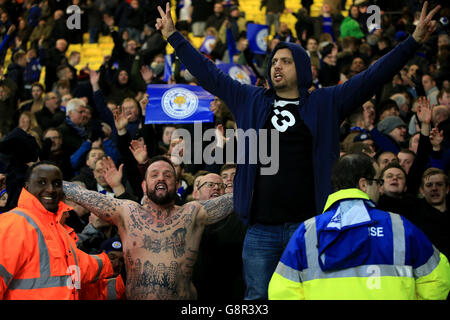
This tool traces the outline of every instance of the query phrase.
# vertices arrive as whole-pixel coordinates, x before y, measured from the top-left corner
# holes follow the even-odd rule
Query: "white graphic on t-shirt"
[[[296,124],[295,118],[292,114],[292,113],[286,110],[281,111],[281,113],[278,109],[274,109],[275,114],[271,119],[274,128],[281,132],[285,132],[288,128]],[[277,122],[281,119],[277,116],[279,115],[282,117],[281,120],[281,125]],[[286,118],[290,119],[288,120],[290,121],[286,121]]]
[[[293,101],[279,100],[275,100],[273,106],[275,108],[281,107],[282,108],[286,106],[287,105],[291,104],[295,105],[299,105],[299,101]]]

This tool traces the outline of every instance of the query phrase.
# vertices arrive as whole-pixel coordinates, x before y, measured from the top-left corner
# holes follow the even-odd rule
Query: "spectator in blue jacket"
[[[28,49],[26,54],[27,62],[24,73],[24,87],[27,98],[32,98],[31,89],[32,91],[32,85],[40,80],[41,72],[43,66],[42,61],[44,58],[44,51],[41,45],[38,48],[32,47]],[[42,41],[39,42],[42,43]]]
[[[27,4],[26,3],[26,8],[29,10],[28,15],[27,24],[32,28],[36,27],[39,21],[39,19],[41,16],[41,9],[37,3],[36,2],[38,1],[34,0],[29,0]]]
[[[267,289],[270,278],[288,241],[301,222],[315,215],[315,211],[322,211],[327,197],[332,191],[330,178],[332,164],[339,156],[339,126],[348,114],[373,96],[377,88],[391,79],[402,68],[424,41],[428,40],[437,25],[430,20],[440,7],[433,8],[427,16],[425,3],[420,20],[413,34],[366,70],[352,77],[342,85],[323,88],[309,92],[312,81],[310,59],[305,50],[297,44],[280,42],[274,49],[269,57],[268,76],[269,89],[241,84],[219,71],[215,64],[203,56],[176,30],[170,14],[170,7],[168,3],[165,12],[159,7],[161,18],[157,19],[156,27],[174,48],[176,54],[202,87],[223,100],[235,117],[237,126],[244,131],[266,129],[277,130],[279,135],[279,164],[277,173],[268,172],[271,164],[250,164],[247,156],[251,153],[247,140],[245,150],[246,162],[238,165],[234,188],[234,208],[244,222],[249,225],[243,249],[244,277],[246,282],[246,299],[267,299]]]

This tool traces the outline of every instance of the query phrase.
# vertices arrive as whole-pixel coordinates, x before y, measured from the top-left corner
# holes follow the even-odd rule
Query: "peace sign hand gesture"
[[[162,8],[158,5],[158,10],[161,16],[161,18],[157,18],[156,21],[156,25],[155,25],[157,30],[161,30],[162,34],[164,37],[166,39],[176,31],[171,15],[169,2],[167,2],[166,7],[166,11],[164,12]]]
[[[426,1],[423,6],[421,13],[420,18],[415,30],[412,35],[415,40],[419,43],[425,43],[431,35],[436,29],[438,23],[434,20],[431,20],[435,14],[440,8],[440,5],[437,6],[432,10],[427,15],[428,1]]]

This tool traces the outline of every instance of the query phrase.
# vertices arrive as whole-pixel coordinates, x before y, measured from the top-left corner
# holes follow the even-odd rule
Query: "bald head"
[[[207,200],[223,195],[225,191],[225,186],[222,179],[220,175],[214,173],[210,173],[199,177],[197,182],[196,191],[193,195],[194,199],[202,201]]]
[[[66,40],[64,39],[58,39],[56,42],[55,46],[60,52],[64,52],[66,49],[68,44]]]

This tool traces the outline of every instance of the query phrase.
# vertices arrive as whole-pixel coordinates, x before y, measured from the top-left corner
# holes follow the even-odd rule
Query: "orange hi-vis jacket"
[[[118,277],[99,279],[98,281],[91,283],[85,283],[81,288],[79,292],[79,300],[120,300],[125,299],[125,284],[121,275],[116,276]],[[64,227],[69,235],[73,240],[73,246],[75,247],[79,239],[74,230],[70,227],[64,224]]]
[[[80,296],[80,289],[83,290],[83,284],[87,287],[99,280],[103,280],[113,275],[113,269],[108,256],[104,253],[97,255],[90,255],[76,248],[75,242],[60,223],[60,219],[63,213],[72,208],[60,201],[58,210],[56,214],[46,210],[37,198],[23,188],[16,208],[0,215],[0,299],[17,300],[33,300],[37,299],[52,300],[78,300]]]
[[[99,279],[97,282],[83,286],[80,292],[80,300],[121,300],[125,299],[125,285],[122,277],[123,276],[119,275],[115,278],[103,279]]]

